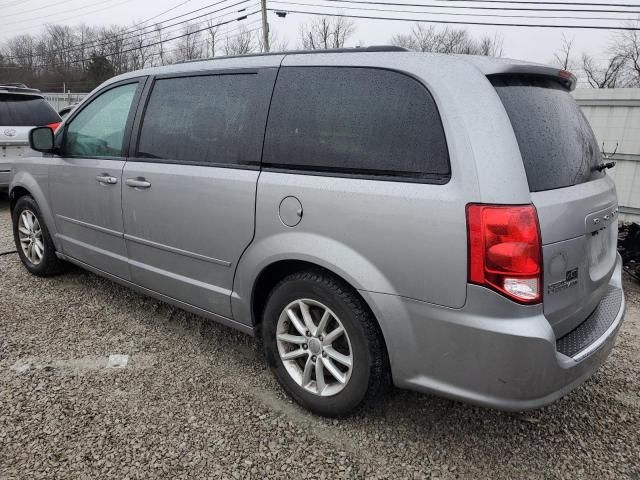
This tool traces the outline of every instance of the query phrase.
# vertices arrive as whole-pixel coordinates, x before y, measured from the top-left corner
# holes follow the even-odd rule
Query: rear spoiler
[[[557,81],[570,91],[576,90],[577,82],[577,77],[569,71],[564,70],[542,65],[522,64],[512,64],[504,68],[498,73],[487,75],[488,77],[495,76],[511,75],[534,76],[539,76],[549,78]]]

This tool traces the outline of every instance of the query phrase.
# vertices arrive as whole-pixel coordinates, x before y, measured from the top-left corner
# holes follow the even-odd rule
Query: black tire
[[[350,286],[338,278],[319,270],[310,270],[295,273],[283,279],[271,292],[264,310],[262,322],[262,340],[266,358],[277,380],[291,397],[300,404],[314,413],[327,417],[337,417],[344,416],[363,407],[379,396],[389,383],[389,370],[384,343],[378,326],[373,316],[363,301]],[[341,391],[331,396],[320,396],[306,390],[295,381],[287,370],[279,353],[276,338],[278,319],[287,305],[299,299],[310,299],[321,303],[330,309],[339,319],[347,333],[353,357],[353,364],[350,377]]]
[[[22,262],[29,272],[36,276],[45,277],[56,275],[61,273],[65,270],[66,264],[57,257],[55,252],[55,248],[38,206],[34,199],[29,194],[19,198],[12,212],[13,232],[16,249]],[[44,252],[41,260],[38,264],[34,264],[25,254],[22,248],[19,237],[18,226],[20,215],[26,210],[33,212],[41,228],[44,247]]]

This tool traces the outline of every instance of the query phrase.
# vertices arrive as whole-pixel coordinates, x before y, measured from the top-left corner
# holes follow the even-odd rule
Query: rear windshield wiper
[[[596,166],[592,167],[591,171],[595,171],[602,172],[603,170],[612,168],[616,165],[616,161],[610,161],[608,162],[602,162]],[[603,141],[602,145],[602,149],[601,149],[604,160],[608,160],[612,158],[617,152],[619,146],[619,142],[617,142],[614,151],[610,154],[605,154],[605,144]]]
[[[611,161],[609,162],[604,162],[596,166],[592,167],[592,171],[595,171],[602,172],[603,170],[612,168],[616,165],[616,161]]]

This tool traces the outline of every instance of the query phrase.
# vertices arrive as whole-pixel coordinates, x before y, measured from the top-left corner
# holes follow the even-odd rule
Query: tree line
[[[575,55],[574,39],[563,35],[561,45],[554,55],[553,62],[561,68],[577,73],[582,83],[593,88],[635,88],[640,87],[640,33],[636,30],[629,30],[617,33],[612,36],[603,58],[599,59],[590,54],[584,52],[580,55]],[[640,20],[632,25],[640,27]]]
[[[233,29],[223,28],[210,20],[200,23],[185,23],[176,30],[168,30],[160,24],[145,28],[119,26],[97,27],[82,25],[77,26],[47,25],[39,35],[19,34],[9,39],[0,46],[0,82],[21,82],[44,91],[59,92],[64,84],[68,90],[79,92],[89,91],[112,76],[139,69],[221,55],[235,55],[263,51],[257,29],[242,25]],[[272,38],[274,44],[278,45],[278,38]]]
[[[41,33],[33,35],[27,33],[19,34],[0,44],[0,82],[19,82],[44,91],[60,93],[64,87],[67,91],[87,92],[114,75],[149,67],[213,57],[264,52],[262,32],[257,21],[234,26],[216,24],[214,18],[198,22],[181,22],[179,27],[171,29],[161,23],[144,27],[138,25],[93,27],[87,26],[46,25]],[[502,42],[498,37],[475,40],[464,30],[425,28],[421,25],[415,25],[408,34],[394,36],[389,43],[419,51],[435,51],[445,53],[470,53],[500,56],[502,52]],[[356,28],[354,21],[344,17],[319,17],[299,27],[296,49],[312,50],[319,49],[342,48],[355,36]],[[288,42],[272,29],[269,33],[271,51],[290,51]]]
[[[264,48],[259,20],[243,24],[219,25],[212,18],[199,22],[179,22],[180,26],[157,24],[143,27],[139,25],[94,27],[85,25],[72,26],[60,25],[48,25],[37,35],[19,34],[0,44],[0,83],[20,82],[47,92],[61,92],[63,87],[68,91],[87,92],[114,75],[149,67],[220,56],[238,55],[263,52]],[[590,86],[601,88],[627,86],[640,86],[640,39],[637,31],[629,31],[616,36],[609,50],[610,58],[603,64],[584,53],[578,62],[573,56],[573,41],[565,37],[562,46],[554,56],[553,62],[566,69],[578,69]],[[414,51],[453,54],[472,54],[499,57],[503,55],[503,38],[498,34],[476,38],[463,28],[442,28],[416,23],[405,33],[394,35],[388,43]],[[292,48],[307,50],[343,48],[356,34],[355,22],[345,17],[319,17],[302,25],[298,33],[297,44]],[[288,42],[272,29],[269,33],[271,51],[290,51]]]

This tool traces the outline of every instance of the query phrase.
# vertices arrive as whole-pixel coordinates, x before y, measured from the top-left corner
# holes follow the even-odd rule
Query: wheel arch
[[[372,317],[376,325],[383,345],[386,361],[389,362],[389,353],[382,323],[367,300],[352,283],[335,271],[327,267],[311,261],[295,259],[282,259],[273,262],[265,266],[256,277],[253,286],[250,299],[251,307],[251,320],[257,337],[261,336],[261,317],[270,293],[273,289],[281,280],[290,275],[299,271],[312,270],[318,271],[333,276],[348,286],[361,301]]]
[[[11,213],[12,213],[19,199],[24,196],[33,196],[29,190],[22,186],[18,185],[11,189],[9,195],[9,201],[10,209]]]
[[[60,249],[55,221],[45,193],[36,179],[29,173],[22,171],[18,171],[14,177],[9,190],[10,210],[12,214],[18,199],[29,194],[37,204],[47,229],[56,248],[59,252]]]

